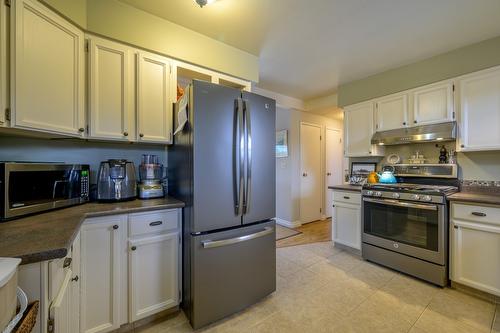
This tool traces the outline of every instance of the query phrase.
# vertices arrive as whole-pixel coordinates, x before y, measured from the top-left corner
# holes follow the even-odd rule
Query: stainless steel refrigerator
[[[192,326],[196,329],[241,310],[276,290],[276,277],[275,218],[275,101],[266,97],[232,88],[201,81],[195,81],[185,90],[188,95],[187,122],[183,129],[174,136],[174,145],[168,148],[168,179],[169,193],[187,203],[183,213],[183,287],[182,306]],[[174,124],[177,124],[178,110],[174,111]]]

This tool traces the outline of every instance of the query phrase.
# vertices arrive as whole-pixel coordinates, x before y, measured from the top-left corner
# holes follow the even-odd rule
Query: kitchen
[[[438,20],[448,35],[434,37],[419,57],[405,49],[373,62],[344,62],[343,72],[353,73],[339,80],[310,80],[321,71],[339,72],[331,61],[315,59],[305,47],[297,50],[292,30],[301,35],[343,26],[328,19],[335,11],[353,14],[353,22],[379,25],[388,15],[404,29],[422,32],[432,29],[404,21],[396,14],[416,11],[421,19],[431,19],[419,5],[383,3],[396,8],[383,14],[373,5],[363,4],[374,13],[373,21],[361,19],[354,3],[319,1],[313,7],[298,1],[286,8],[261,2],[182,0],[160,3],[125,0],[9,0],[0,5],[0,107],[0,147],[2,198],[0,233],[0,269],[1,327],[14,320],[7,332],[176,332],[180,331],[405,332],[498,332],[500,323],[499,206],[499,140],[500,42],[495,14],[498,5],[484,1],[477,6],[462,2],[457,12],[471,28],[469,36],[456,36],[452,1],[443,1],[435,10],[448,19]],[[332,239],[276,248],[278,228],[329,222],[327,208],[331,208]],[[342,48],[303,38],[304,43],[333,53],[332,59],[350,59],[349,47],[374,47],[355,33],[335,40]],[[335,135],[334,171],[327,170],[329,129]],[[287,149],[283,157],[275,156],[276,134],[286,130],[282,143]],[[244,25],[254,24],[254,13],[269,11],[252,35]],[[388,34],[377,43],[396,48],[398,40]],[[303,15],[295,27],[280,14]],[[321,137],[307,142],[311,150],[304,150],[307,132]],[[304,212],[314,204],[314,217],[305,218]],[[303,168],[311,165],[319,169],[319,177]],[[304,186],[317,189],[311,201]],[[263,34],[268,34],[269,42],[260,50]],[[290,59],[290,64],[276,65],[277,59]],[[337,183],[327,183],[332,173]],[[310,25],[315,16],[319,25]]]

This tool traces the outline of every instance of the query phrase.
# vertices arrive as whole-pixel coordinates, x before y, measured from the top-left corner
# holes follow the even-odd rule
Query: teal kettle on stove
[[[395,170],[393,166],[384,166],[381,174],[378,174],[379,178],[379,183],[383,183],[390,184],[397,183],[397,180],[395,176],[394,177],[394,172]]]

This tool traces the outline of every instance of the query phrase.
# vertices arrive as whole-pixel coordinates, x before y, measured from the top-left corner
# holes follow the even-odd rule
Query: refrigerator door
[[[275,239],[275,226],[274,221],[270,221],[227,231],[197,236],[191,236],[192,265],[191,296],[191,310],[186,312],[194,329],[199,328],[243,309],[255,303],[276,290],[276,262]]]
[[[241,97],[241,92],[236,89],[194,80],[192,98],[194,132],[193,145],[193,200],[194,216],[191,227],[191,233],[208,231],[237,226],[241,225],[241,216],[235,207],[238,195],[239,179],[239,144],[240,136],[237,130],[242,119],[242,111],[238,112],[238,101]]]
[[[247,182],[245,187],[246,193],[244,207],[243,223],[246,224],[270,219],[275,217],[275,195],[275,174],[276,170],[275,153],[275,137],[276,133],[275,116],[275,101],[266,97],[251,93],[243,92],[243,98],[245,110],[245,126],[247,130],[246,137],[251,143],[250,147],[247,147],[247,166],[245,178]]]

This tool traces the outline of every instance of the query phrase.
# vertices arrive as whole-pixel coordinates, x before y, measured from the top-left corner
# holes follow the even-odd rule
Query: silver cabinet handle
[[[245,192],[243,208],[243,214],[245,214],[249,211],[251,198],[251,184],[252,162],[252,149],[251,120],[251,113],[250,107],[248,101],[243,100],[243,108],[245,121],[246,147],[246,152],[247,156],[246,157],[247,161],[246,170],[246,175]]]
[[[438,210],[438,208],[436,205],[416,204],[405,202],[403,202],[395,200],[381,199],[363,198],[363,201],[368,202],[377,203],[385,205],[401,207],[412,208],[427,210]]]
[[[254,239],[268,235],[272,233],[273,233],[274,229],[271,227],[265,227],[264,230],[251,234],[237,237],[228,239],[214,241],[210,240],[205,241],[201,241],[203,248],[212,248],[224,246],[238,243]]]
[[[486,213],[478,212],[471,212],[472,215],[480,217],[486,217],[487,215]]]

